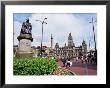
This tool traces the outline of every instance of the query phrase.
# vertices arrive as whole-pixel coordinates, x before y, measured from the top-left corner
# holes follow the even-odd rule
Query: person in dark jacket
[[[66,59],[65,57],[62,57],[63,67],[65,67]]]

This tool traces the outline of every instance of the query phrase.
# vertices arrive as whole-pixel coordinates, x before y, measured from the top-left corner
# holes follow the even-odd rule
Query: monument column
[[[51,33],[51,50],[53,47],[53,38]]]

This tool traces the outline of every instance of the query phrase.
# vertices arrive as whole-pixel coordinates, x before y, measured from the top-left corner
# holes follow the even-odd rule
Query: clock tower
[[[68,40],[68,47],[75,47],[74,42],[73,44],[73,39],[71,33],[69,33]]]

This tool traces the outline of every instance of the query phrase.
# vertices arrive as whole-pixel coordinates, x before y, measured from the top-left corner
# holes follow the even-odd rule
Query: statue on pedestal
[[[18,40],[22,39],[26,38],[24,39],[28,39],[32,41],[33,41],[31,30],[32,30],[32,26],[30,22],[29,24],[29,19],[27,19],[26,22],[23,22],[20,33],[20,36],[18,36]]]
[[[31,45],[32,40],[33,41],[31,30],[32,32],[32,26],[30,22],[29,23],[29,19],[27,19],[25,23],[24,21],[21,28],[20,34],[17,38],[19,42],[18,49],[16,56],[19,57],[32,57],[33,55]]]

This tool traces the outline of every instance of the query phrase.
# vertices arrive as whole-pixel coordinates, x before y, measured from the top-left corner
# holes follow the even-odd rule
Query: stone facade
[[[26,39],[22,39],[21,41],[20,39],[19,46],[18,50],[20,51],[27,52],[31,51],[31,41]]]
[[[68,44],[67,46],[66,43],[64,47],[59,47],[59,45],[60,44],[56,43],[55,48],[55,56],[59,56],[57,55],[62,56],[68,58],[72,58],[76,57],[80,55],[83,55],[87,53],[87,45],[85,41],[83,39],[82,45],[78,46],[80,47],[75,47],[75,45],[73,41],[73,39],[71,33],[70,33],[68,37]]]

